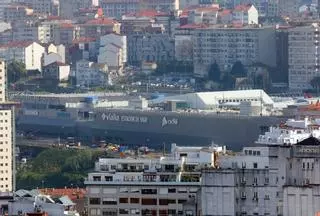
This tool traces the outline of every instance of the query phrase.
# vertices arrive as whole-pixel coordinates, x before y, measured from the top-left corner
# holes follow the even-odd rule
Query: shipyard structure
[[[161,148],[165,145],[170,146],[172,142],[181,145],[207,145],[214,143],[225,145],[230,149],[237,149],[254,142],[257,136],[267,130],[269,126],[278,124],[297,113],[292,111],[288,112],[288,107],[297,107],[297,99],[282,99],[271,97],[262,90],[243,90],[241,91],[207,92],[192,93],[179,95],[136,95],[121,93],[64,94],[29,94],[17,93],[9,95],[14,100],[22,103],[16,115],[16,122],[18,130],[24,133],[31,133],[38,136],[65,137],[74,137],[79,141],[90,144],[102,141],[112,143],[139,146],[149,146],[153,148]],[[304,103],[311,103],[308,98]]]

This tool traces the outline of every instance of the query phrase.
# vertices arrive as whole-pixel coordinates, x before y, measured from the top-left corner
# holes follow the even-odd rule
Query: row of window
[[[118,212],[118,209],[103,209],[101,212],[101,209],[97,209],[93,208],[91,209],[90,210],[90,215],[94,216],[98,215],[107,216],[117,216],[119,211],[120,216],[121,215],[123,214],[128,215],[141,215],[146,216],[148,215],[153,216],[160,215],[158,216],[176,215],[178,216],[183,215],[183,211],[174,209],[163,209],[159,210],[151,209],[136,209],[138,208],[130,209],[125,209],[121,208]],[[189,212],[188,214],[186,211],[186,215],[188,216],[192,216],[193,214]]]
[[[129,198],[125,197],[123,198],[119,198],[118,200],[115,198],[102,198],[104,199],[98,198],[90,198],[89,200],[89,204],[92,205],[101,205],[99,204],[106,205],[117,205],[118,203],[121,204],[133,204],[152,205],[161,205],[178,204],[182,204],[186,202],[188,200],[182,199],[177,199],[179,200],[173,199],[159,199],[159,200],[155,198]]]

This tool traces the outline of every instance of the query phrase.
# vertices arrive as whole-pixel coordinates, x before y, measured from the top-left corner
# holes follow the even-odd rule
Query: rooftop
[[[85,24],[90,25],[110,25],[117,24],[119,23],[115,20],[108,18],[102,17],[104,18],[99,18],[90,20],[85,23]]]
[[[21,48],[30,46],[33,42],[31,41],[12,41],[14,42],[10,42],[5,44],[0,44],[0,48],[8,48],[21,47]]]

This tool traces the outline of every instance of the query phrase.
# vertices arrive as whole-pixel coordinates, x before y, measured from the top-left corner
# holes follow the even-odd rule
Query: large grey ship
[[[17,129],[25,132],[56,137],[63,137],[72,136],[88,144],[102,140],[113,143],[140,146],[148,146],[154,148],[161,148],[166,144],[176,143],[182,145],[208,145],[213,142],[221,145],[225,145],[231,149],[239,149],[244,146],[253,143],[257,139],[258,135],[262,133],[272,125],[276,125],[288,118],[282,116],[248,115],[244,116],[236,113],[176,111],[169,111],[154,109],[139,109],[130,107],[130,101],[138,101],[129,96],[119,95],[113,95],[95,96],[96,99],[88,98],[83,95],[60,97],[55,95],[43,96],[30,96],[16,96],[15,99],[21,101],[21,106],[17,114]],[[101,105],[92,105],[94,100],[99,100]]]

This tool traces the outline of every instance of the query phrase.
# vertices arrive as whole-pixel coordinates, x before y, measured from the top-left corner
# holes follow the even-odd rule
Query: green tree
[[[228,73],[224,74],[224,75],[222,79],[222,83],[224,90],[233,90],[235,86],[235,84],[236,78],[229,73]]]
[[[219,82],[221,79],[221,71],[218,64],[216,62],[212,64],[211,65],[209,69],[208,74],[209,79],[215,82]]]
[[[236,61],[232,67],[230,74],[236,78],[242,77],[246,77],[247,75],[247,73],[243,64],[239,61],[237,61],[237,63]]]
[[[25,64],[22,63],[14,60],[15,61],[10,62],[7,66],[7,71],[8,81],[10,84],[18,81],[22,78],[25,78],[27,76],[27,72],[26,69]]]
[[[316,77],[315,77],[310,81],[310,85],[315,89],[319,90],[320,88],[320,77],[318,76]]]

